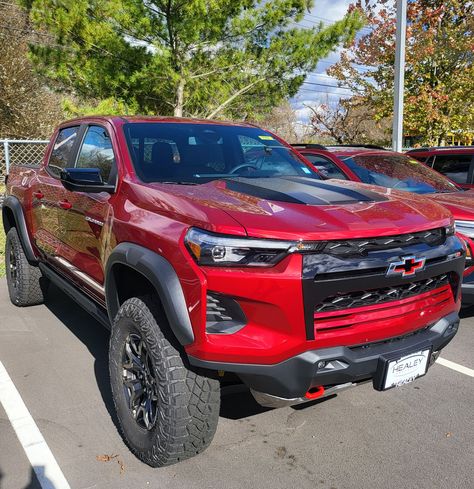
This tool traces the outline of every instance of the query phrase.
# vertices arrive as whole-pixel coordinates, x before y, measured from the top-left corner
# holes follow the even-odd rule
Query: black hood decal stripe
[[[342,184],[341,185],[333,184],[323,181],[307,177],[284,177],[284,179],[290,180],[294,180],[298,182],[303,182],[308,185],[337,192],[345,195],[357,201],[386,201],[389,200],[376,192],[362,188],[352,189]]]
[[[262,199],[282,202],[302,204],[304,203],[299,199],[284,192],[272,189],[271,186],[267,187],[259,185],[255,185],[257,179],[252,179],[250,184],[250,179],[246,179],[243,181],[240,179],[226,179],[226,187],[230,190]],[[267,178],[264,182],[268,182]]]
[[[308,205],[327,205],[346,204],[360,202],[370,202],[387,200],[377,193],[362,189],[353,189],[323,182],[314,179],[303,177],[281,177],[279,178],[238,178],[225,180],[226,186],[229,190],[253,196],[262,199],[275,201]]]

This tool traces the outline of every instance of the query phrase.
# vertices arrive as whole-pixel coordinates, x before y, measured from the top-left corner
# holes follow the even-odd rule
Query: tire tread
[[[189,458],[205,450],[211,442],[217,427],[220,404],[220,385],[218,380],[205,377],[187,367],[178,349],[178,345],[170,337],[166,320],[152,297],[129,299],[123,303],[115,319],[111,339],[111,379],[112,375],[112,368],[117,368],[117,364],[112,366],[112,362],[116,362],[119,345],[114,341],[114,329],[119,328],[123,319],[130,319],[136,324],[146,340],[149,352],[154,360],[161,397],[159,404],[158,417],[155,443],[147,450],[139,450],[128,441],[119,416],[119,425],[122,436],[133,453],[140,459],[151,466],[159,467],[173,464]],[[118,413],[117,395],[114,391],[114,402]],[[161,327],[156,323],[159,318]]]
[[[7,281],[10,298],[12,303],[19,307],[24,307],[42,304],[44,301],[44,284],[41,282],[46,280],[42,275],[40,268],[36,265],[30,264],[24,252],[17,230],[13,227],[7,232],[5,251],[5,258],[8,264],[9,254],[12,247],[17,259],[17,272],[19,275],[19,287],[15,288],[11,282],[8,273],[8,265],[7,267]]]

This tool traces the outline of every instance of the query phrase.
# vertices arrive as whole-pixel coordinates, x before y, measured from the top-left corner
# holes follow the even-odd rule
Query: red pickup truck
[[[444,207],[416,195],[350,182],[326,182],[318,178],[315,168],[275,135],[250,125],[168,118],[97,117],[67,121],[55,131],[41,168],[13,167],[9,176],[2,218],[7,235],[6,250],[7,280],[11,301],[19,307],[42,303],[48,283],[53,282],[111,330],[109,355],[111,388],[123,438],[134,454],[152,467],[176,463],[206,449],[214,434],[219,416],[220,386],[228,378],[240,378],[263,406],[278,406],[310,401],[368,380],[380,391],[405,384],[425,374],[441,350],[456,335],[465,250],[454,233],[452,216]]]

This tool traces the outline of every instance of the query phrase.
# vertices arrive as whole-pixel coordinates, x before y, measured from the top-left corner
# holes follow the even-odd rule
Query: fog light
[[[317,364],[317,368],[318,366],[319,373],[323,373],[331,371],[335,371],[344,369],[348,367],[348,364],[340,360],[329,360],[327,361],[319,361]]]
[[[236,332],[243,328],[246,324],[247,320],[245,315],[237,301],[230,297],[213,292],[208,292],[207,297],[206,322],[206,332],[209,334],[231,334]]]

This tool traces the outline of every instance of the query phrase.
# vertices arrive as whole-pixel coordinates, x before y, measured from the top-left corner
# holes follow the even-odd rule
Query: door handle
[[[33,193],[33,195],[36,199],[40,200],[44,198],[44,194],[40,191],[37,191]]]
[[[63,201],[61,201],[58,203],[60,207],[66,210],[67,210],[71,209],[73,205],[69,201],[65,200]]]

